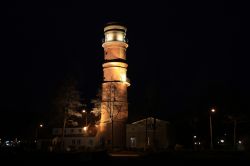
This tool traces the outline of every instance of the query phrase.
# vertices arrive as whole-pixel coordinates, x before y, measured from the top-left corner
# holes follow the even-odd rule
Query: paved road
[[[132,163],[145,164],[150,162],[159,163],[163,162],[164,163],[180,163],[193,164],[197,163],[198,165],[202,163],[206,164],[211,163],[212,165],[215,161],[226,164],[230,164],[235,163],[242,164],[245,162],[249,163],[250,159],[250,152],[243,152],[221,151],[193,152],[189,151],[177,152],[162,152],[145,154],[141,153],[127,152],[118,152],[109,154],[105,152],[87,153],[70,153],[66,154],[60,153],[47,153],[33,152],[13,151],[0,151],[0,157],[2,161],[6,162],[29,163],[33,164],[38,163],[97,163],[102,162],[103,164],[110,163]]]

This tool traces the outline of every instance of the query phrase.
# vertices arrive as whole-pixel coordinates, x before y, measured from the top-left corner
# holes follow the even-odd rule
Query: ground
[[[143,153],[137,153],[128,151],[112,153],[107,153],[106,151],[102,151],[91,153],[87,152],[65,153],[54,153],[34,152],[29,152],[17,151],[5,149],[0,151],[2,152],[0,153],[2,161],[9,163],[15,162],[20,163],[28,163],[33,164],[37,163],[41,164],[56,163],[60,163],[64,164],[69,163],[101,163],[105,164],[112,163],[136,163],[140,164],[155,163],[166,163],[164,162],[179,164],[183,163],[188,164],[198,164],[205,163],[203,164],[213,163],[217,162],[227,164],[237,163],[241,164],[250,161],[250,152],[244,151],[190,151],[171,151]]]

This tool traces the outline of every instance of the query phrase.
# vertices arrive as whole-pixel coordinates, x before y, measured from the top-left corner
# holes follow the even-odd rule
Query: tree
[[[99,88],[95,98],[91,100],[91,104],[93,104],[93,107],[91,112],[97,117],[99,117],[101,114],[101,109],[102,95],[102,90]]]
[[[122,120],[120,119],[125,117],[120,116],[123,104],[121,100],[118,98],[122,96],[119,96],[119,92],[116,86],[113,82],[111,82],[108,88],[108,96],[106,100],[107,100],[106,110],[109,116],[111,124],[111,148],[113,149],[115,145],[114,143],[117,138],[113,137],[115,136],[114,132],[118,130],[116,130],[114,129],[116,121],[118,120]]]
[[[64,80],[64,81],[59,87],[57,91],[56,95],[53,101],[52,120],[54,124],[52,125],[57,126],[61,126],[63,122],[63,119],[68,118],[72,116],[76,116],[78,117],[82,115],[79,113],[79,109],[84,106],[82,105],[80,99],[80,93],[78,89],[77,88],[77,82],[75,79],[71,78],[68,78]]]
[[[51,121],[52,119],[53,124],[51,125],[59,127],[58,126],[62,127],[62,148],[64,149],[63,141],[64,137],[64,131],[67,124],[67,122],[75,122],[69,118],[76,117],[82,117],[82,114],[79,112],[80,108],[84,106],[80,101],[80,93],[78,89],[77,88],[77,81],[71,78],[67,78],[63,83],[58,89],[56,96],[53,103],[54,103],[53,115]]]

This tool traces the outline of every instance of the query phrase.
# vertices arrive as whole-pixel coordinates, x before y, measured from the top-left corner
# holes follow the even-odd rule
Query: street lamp
[[[86,125],[83,129],[86,133],[87,130],[87,127]]]
[[[36,142],[38,138],[38,134],[39,130],[38,132],[39,128],[43,128],[43,124],[39,124],[39,127],[36,127],[36,129],[35,136],[36,134],[35,138],[36,136],[35,140]]]
[[[197,136],[195,135],[194,134],[193,139],[194,150],[196,150],[197,146],[196,147],[197,143],[196,140]]]
[[[83,112],[85,114],[86,112],[85,118],[85,122],[87,127],[87,114],[86,110],[82,110],[82,114]]]
[[[212,115],[211,117],[212,113],[215,113],[215,109],[211,109],[210,113],[209,113],[210,127],[210,148],[212,151],[213,147],[213,139],[212,126]]]

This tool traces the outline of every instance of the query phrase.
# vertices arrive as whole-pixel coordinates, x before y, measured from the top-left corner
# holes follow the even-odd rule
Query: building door
[[[132,148],[136,148],[136,138],[135,137],[131,137],[130,140],[130,147]]]

